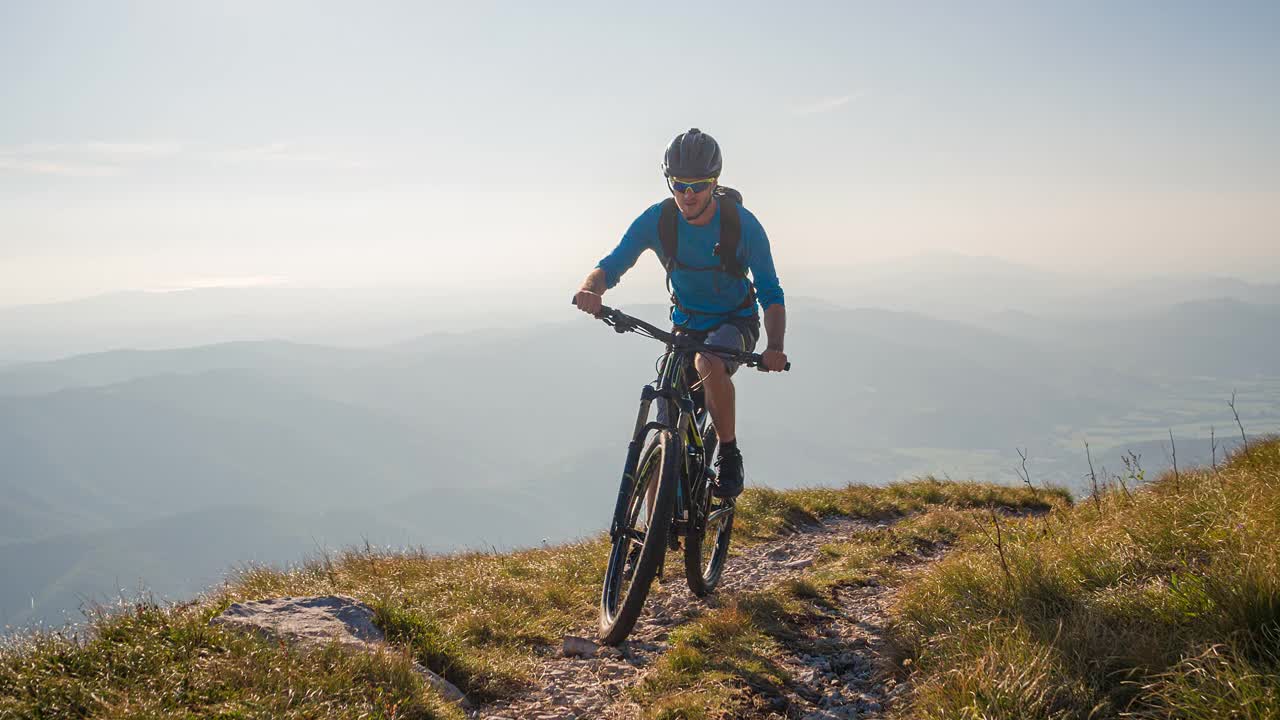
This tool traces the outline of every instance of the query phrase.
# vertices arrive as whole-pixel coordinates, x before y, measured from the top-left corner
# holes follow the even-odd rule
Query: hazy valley
[[[8,580],[0,589],[0,624],[75,621],[80,603],[148,589],[165,598],[192,595],[240,563],[292,563],[308,554],[364,543],[442,549],[529,546],[596,533],[605,525],[639,390],[651,377],[660,346],[633,336],[620,336],[550,297],[500,314],[478,313],[468,322],[387,304],[307,291],[220,290],[104,297],[67,304],[0,310],[0,338],[21,339],[2,348],[12,362],[0,368],[0,563]],[[1224,452],[1240,435],[1227,404],[1234,389],[1241,418],[1251,436],[1280,429],[1279,306],[1275,287],[1219,280],[1139,283],[1082,298],[1044,278],[1022,297],[997,288],[1028,271],[971,258],[952,272],[911,268],[822,297],[791,296],[787,348],[796,368],[788,375],[739,374],[741,429],[749,482],[781,488],[884,482],[923,473],[1016,483],[1017,448],[1027,449],[1033,480],[1086,489],[1086,439],[1099,472],[1119,473],[1122,453],[1132,449],[1149,472],[1167,466],[1172,429],[1180,464],[1209,463],[1211,425]],[[629,304],[623,296],[616,305],[654,321],[664,320],[665,306]],[[998,290],[949,302],[961,285]],[[354,334],[359,317],[378,333]],[[926,273],[932,290],[912,287]]]

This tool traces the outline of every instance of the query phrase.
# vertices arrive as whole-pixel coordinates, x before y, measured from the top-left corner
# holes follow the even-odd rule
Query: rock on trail
[[[232,604],[227,610],[211,620],[211,624],[253,632],[306,646],[321,645],[334,642],[359,651],[388,652],[384,633],[373,623],[375,614],[372,608],[354,598],[338,595],[309,597],[286,597]],[[416,663],[413,668],[447,700],[470,707],[463,693],[454,685],[430,670]]]

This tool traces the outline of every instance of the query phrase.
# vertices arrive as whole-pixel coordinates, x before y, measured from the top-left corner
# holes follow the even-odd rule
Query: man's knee
[[[700,376],[704,378],[715,376],[727,376],[727,368],[724,361],[719,357],[714,355],[703,353],[698,353],[695,358],[695,366]]]

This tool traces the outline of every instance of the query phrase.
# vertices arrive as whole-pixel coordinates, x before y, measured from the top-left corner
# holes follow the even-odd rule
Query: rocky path
[[[563,720],[593,718],[628,719],[639,717],[640,708],[629,701],[625,691],[638,682],[667,649],[668,632],[691,619],[701,608],[718,606],[739,591],[764,589],[802,575],[815,559],[821,545],[846,539],[855,531],[888,525],[840,518],[776,541],[754,546],[730,558],[717,593],[702,601],[692,596],[684,582],[682,566],[668,566],[665,584],[654,583],[644,615],[622,648],[601,648],[592,657],[563,657],[560,648],[549,649],[535,676],[534,688],[526,696],[481,707],[472,716],[484,720]],[[863,587],[839,589],[831,608],[819,617],[811,637],[785,648],[784,655],[775,659],[792,678],[785,695],[772,699],[773,710],[764,713],[764,717],[829,720],[878,716],[903,689],[876,679],[893,590],[873,584]],[[902,565],[918,564],[931,558],[902,558]],[[584,638],[595,638],[594,626],[577,632]]]

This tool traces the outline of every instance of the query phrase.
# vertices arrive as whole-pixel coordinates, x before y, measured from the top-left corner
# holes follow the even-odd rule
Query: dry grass
[[[0,718],[318,718],[367,718],[415,720],[459,720],[464,716],[425,687],[404,654],[357,654],[335,646],[308,652],[209,626],[210,611],[188,607],[167,609],[142,605],[97,619],[94,637],[86,642],[47,633],[13,642],[0,653]]]
[[[763,717],[785,705],[770,706],[781,698],[788,679],[775,660],[785,645],[816,655],[826,639],[813,634],[811,627],[836,604],[838,588],[895,580],[898,565],[968,536],[980,536],[978,529],[988,515],[983,511],[924,504],[925,510],[893,524],[856,530],[844,540],[822,546],[814,564],[806,574],[766,590],[729,597],[726,606],[713,610],[671,634],[672,649],[633,694],[650,719]],[[976,494],[987,492],[982,486],[974,486]],[[1024,508],[1002,508],[1006,513]],[[827,495],[810,491],[810,497]]]
[[[1033,490],[1024,486],[1015,487],[986,483],[961,482],[925,477],[913,480],[897,482],[880,487],[851,484],[843,488],[812,488],[782,491],[753,487],[739,501],[735,521],[735,540],[768,539],[816,524],[823,518],[839,516],[875,520],[892,519],[938,507],[961,509],[998,506],[1017,511],[1043,512],[1071,505],[1070,494],[1059,488]]]
[[[913,704],[902,715],[911,718],[1280,717],[1280,440],[1253,444],[1248,455],[1237,455],[1218,472],[1203,470],[1165,476],[1140,489],[1120,490],[1039,520],[1003,521],[1003,555],[994,547],[992,527],[903,589],[896,612],[900,660],[910,660],[916,680]]]
[[[329,561],[323,559],[287,573],[261,568],[244,574],[230,594],[235,599],[339,593],[359,598],[375,608],[378,623],[393,642],[409,645],[416,659],[456,684],[473,700],[482,701],[514,694],[526,679],[537,648],[557,644],[563,635],[593,623],[608,545],[601,538],[587,542],[506,554],[476,553],[453,555],[351,551]]]
[[[674,630],[670,637],[671,649],[633,691],[633,696],[651,720],[695,720],[744,717],[765,698],[781,696],[789,677],[774,659],[779,651],[779,641],[801,634],[807,610],[805,606],[778,593],[759,592],[739,595],[726,605]]]
[[[315,559],[290,570],[259,568],[246,571],[228,588],[177,609],[143,605],[99,617],[89,624],[87,642],[43,632],[0,652],[0,717],[304,717],[445,718],[458,716],[408,670],[413,659],[450,679],[476,701],[513,696],[528,682],[539,652],[558,644],[563,634],[593,627],[608,543],[601,537],[586,542],[506,554],[484,553],[445,555],[352,551]],[[811,489],[783,492],[752,488],[740,500],[735,543],[760,542],[831,515],[890,519],[930,508],[978,507],[993,502],[1020,509],[1066,506],[1063,493],[925,479],[878,488]],[[370,604],[399,654],[370,657],[339,652],[299,653],[276,643],[208,628],[208,619],[234,601],[334,593],[349,594]],[[699,667],[718,678],[696,692],[679,682],[650,686],[648,696],[658,717],[698,717],[694,709],[711,693],[722,693],[722,701],[704,708],[733,707],[747,677],[779,679],[756,656],[773,637],[756,610],[740,617],[753,621],[736,632],[733,617],[716,627],[735,640],[727,646],[696,628],[678,634],[675,656],[689,663],[669,678],[700,676]],[[859,571],[856,562],[836,568],[832,560],[827,575],[807,591],[820,595],[835,584],[851,582]],[[884,558],[909,546],[885,537],[870,557]],[[804,595],[804,585],[797,584],[790,595]],[[784,604],[794,600],[784,594],[773,599]]]

